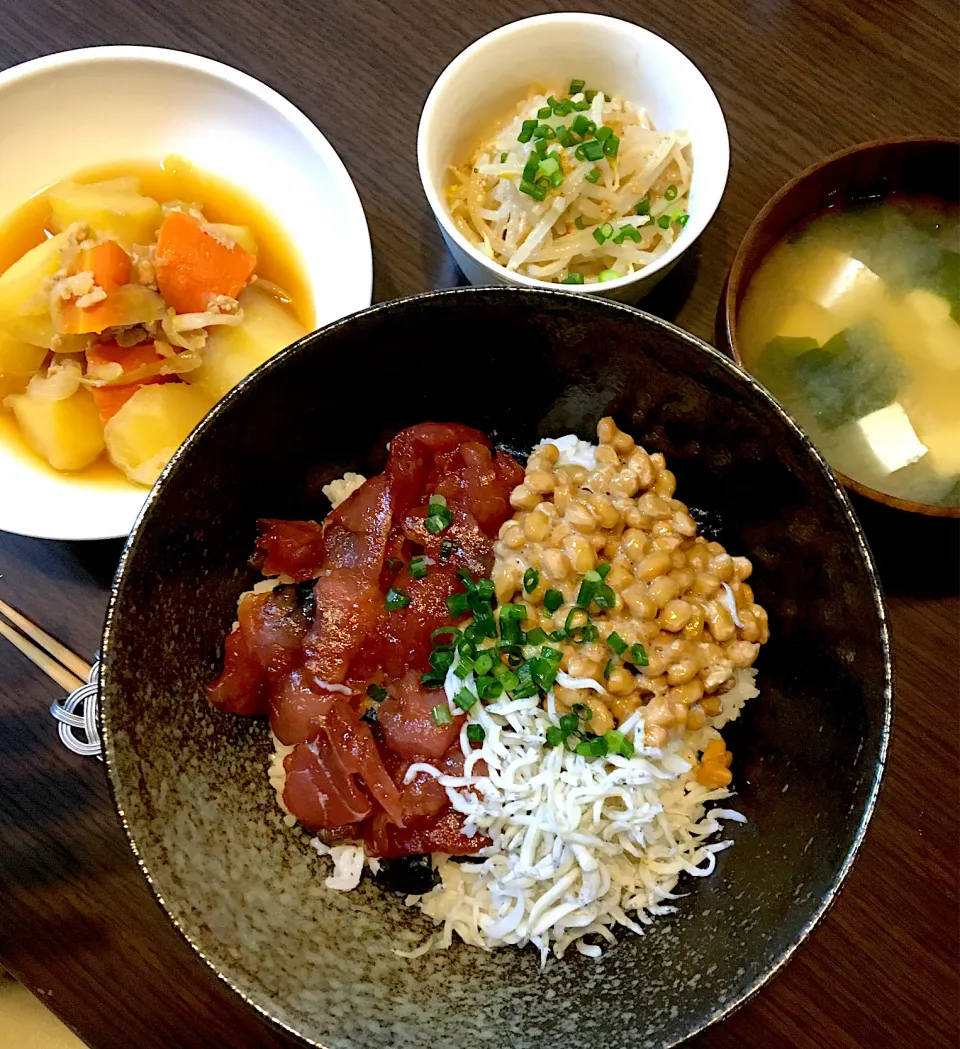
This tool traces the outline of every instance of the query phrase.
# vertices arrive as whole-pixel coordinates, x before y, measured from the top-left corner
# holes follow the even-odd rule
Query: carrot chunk
[[[131,267],[131,258],[120,245],[113,241],[107,241],[81,252],[77,259],[76,272],[92,272],[94,283],[108,293],[129,282]]]
[[[220,295],[236,297],[252,275],[256,264],[256,257],[238,245],[228,246],[203,230],[200,222],[188,215],[174,211],[166,217],[159,231],[156,256],[157,285],[165,301],[179,313],[203,312],[211,296]]]
[[[162,359],[154,348],[154,343],[150,341],[131,347],[121,347],[114,343],[103,343],[95,345],[86,351],[87,364],[100,366],[111,363],[120,364],[125,373]],[[158,376],[146,380],[125,385],[91,387],[91,392],[102,422],[104,426],[140,388],[146,385],[175,381],[174,377]]]

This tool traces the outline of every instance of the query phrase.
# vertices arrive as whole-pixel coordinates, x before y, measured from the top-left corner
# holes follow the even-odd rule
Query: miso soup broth
[[[955,202],[892,195],[881,201],[825,211],[797,228],[768,254],[752,278],[738,316],[738,344],[745,365],[789,410],[837,470],[867,486],[898,498],[945,506],[960,506],[960,210]]]

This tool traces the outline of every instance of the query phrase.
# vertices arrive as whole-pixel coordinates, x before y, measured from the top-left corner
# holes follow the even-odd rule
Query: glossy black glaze
[[[568,294],[507,289],[457,289],[385,304],[333,325],[279,356],[228,396],[179,452],[151,496],[122,561],[108,620],[101,681],[108,768],[117,804],[148,877],[189,940],[233,987],[270,1016],[318,1044],[459,1049],[492,1044],[549,1049],[674,1045],[741,1002],[786,960],[832,900],[862,838],[878,790],[889,733],[891,678],[884,610],[868,552],[836,478],[772,399],[734,364],[692,336],[633,309]],[[755,598],[770,612],[771,640],[758,661],[761,694],[726,734],[735,756],[736,805],[750,820],[730,830],[736,846],[720,855],[715,876],[684,886],[693,893],[643,939],[627,933],[599,963],[571,955],[540,973],[533,951],[488,954],[458,945],[445,955],[400,962],[388,951],[398,927],[426,935],[427,923],[371,883],[346,896],[312,888],[289,872],[303,861],[325,874],[302,834],[279,824],[263,771],[269,744],[263,724],[214,713],[201,696],[235,614],[236,597],[256,579],[248,565],[257,517],[322,517],[329,508],[320,487],[350,469],[369,475],[385,464],[385,443],[403,426],[428,419],[463,421],[519,451],[544,436],[575,432],[587,440],[607,413],[650,450],[662,451],[678,479],[678,496],[714,515],[731,550],[753,558]],[[367,1016],[369,988],[412,1007],[377,1034],[337,1011],[344,995],[354,1016]],[[266,919],[251,901],[282,890],[290,895],[289,914]],[[558,1025],[553,991],[563,995],[563,1023]],[[371,937],[388,945],[370,955]],[[636,1019],[623,1023],[625,1000]]]

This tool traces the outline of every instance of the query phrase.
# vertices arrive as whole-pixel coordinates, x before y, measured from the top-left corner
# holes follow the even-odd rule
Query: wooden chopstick
[[[6,637],[9,641],[50,677],[69,693],[81,688],[86,682],[77,677],[20,634],[12,627],[0,619],[0,636]]]
[[[67,668],[82,679],[81,684],[86,682],[91,671],[91,666],[12,607],[0,600],[0,612],[25,634]],[[8,632],[3,630],[2,634],[12,640]],[[23,652],[33,659],[30,653],[21,648]],[[47,670],[44,665],[37,663],[41,668]]]

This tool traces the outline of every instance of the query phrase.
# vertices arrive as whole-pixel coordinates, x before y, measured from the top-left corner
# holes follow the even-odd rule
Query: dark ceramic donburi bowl
[[[734,364],[690,335],[633,309],[560,292],[462,288],[381,305],[315,333],[262,368],[223,400],[177,455],[150,497],[124,555],[108,617],[101,682],[107,765],[116,803],[144,871],[168,913],[205,960],[252,1005],[312,1043],[344,1049],[636,1049],[674,1045],[731,1010],[781,967],[830,904],[851,864],[874,806],[886,752],[891,711],[889,650],[881,596],[863,537],[835,477],[774,401]],[[352,469],[369,475],[384,466],[386,441],[403,426],[429,419],[458,420],[483,429],[508,448],[527,449],[540,437],[573,431],[588,440],[606,413],[650,448],[665,452],[683,500],[719,514],[728,548],[753,558],[756,599],[769,610],[772,639],[758,660],[760,694],[729,733],[740,809],[750,822],[729,830],[736,845],[721,854],[714,876],[689,884],[678,915],[662,919],[642,939],[623,930],[618,946],[596,962],[572,953],[541,971],[535,950],[488,953],[464,946],[406,961],[392,949],[421,943],[431,927],[423,916],[369,881],[348,895],[325,889],[326,864],[308,847],[308,834],[284,826],[265,773],[270,747],[267,723],[215,713],[201,689],[215,671],[238,597],[257,577],[247,565],[259,516],[304,518],[326,514],[320,486]]]

